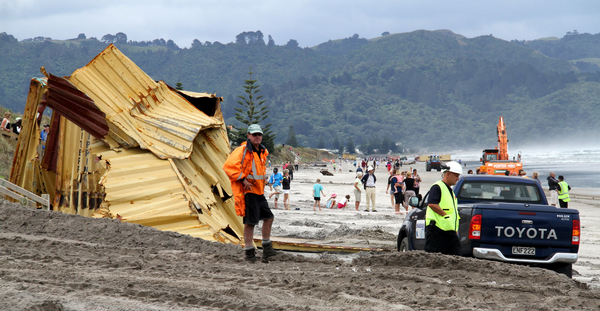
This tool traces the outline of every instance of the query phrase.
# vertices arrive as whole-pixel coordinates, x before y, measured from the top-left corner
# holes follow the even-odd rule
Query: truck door
[[[411,217],[412,227],[413,231],[411,235],[413,248],[419,250],[424,250],[425,242],[425,219],[427,207],[427,203],[429,192],[428,192],[421,201],[419,205],[419,210],[414,212]]]

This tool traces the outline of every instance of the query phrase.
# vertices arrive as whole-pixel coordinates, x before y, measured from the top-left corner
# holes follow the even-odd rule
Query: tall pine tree
[[[346,147],[347,153],[350,154],[354,154],[356,153],[356,149],[354,143],[352,139],[352,137],[349,137]]]
[[[336,133],[332,144],[332,149],[337,149],[339,151],[341,149],[343,149],[343,146],[342,146],[338,137]]]
[[[245,80],[244,91],[246,95],[237,95],[241,100],[236,101],[244,108],[235,108],[235,119],[246,126],[239,127],[234,125],[236,132],[231,135],[230,140],[238,144],[238,145],[246,140],[247,127],[252,124],[260,124],[263,130],[263,138],[262,143],[271,153],[274,149],[274,140],[276,135],[272,133],[270,128],[272,124],[261,125],[261,122],[265,120],[268,116],[269,111],[267,105],[265,105],[266,100],[261,100],[262,95],[257,95],[260,90],[260,85],[256,84],[257,80],[252,80],[252,68],[250,68],[249,79]]]
[[[294,147],[298,147],[299,145],[297,141],[294,129],[292,125],[290,125],[287,139],[286,144],[287,145]]]
[[[321,136],[320,134],[318,143],[317,148],[322,149],[326,148],[326,144],[324,139],[322,135]]]

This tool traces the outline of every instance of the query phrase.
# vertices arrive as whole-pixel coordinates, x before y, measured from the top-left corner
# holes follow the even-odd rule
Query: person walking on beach
[[[282,189],[284,197],[283,201],[284,205],[285,210],[289,210],[289,203],[290,205],[289,199],[290,185],[291,179],[289,175],[289,170],[285,169],[287,170],[283,170]]]
[[[553,206],[557,206],[558,204],[558,194],[557,190],[558,182],[555,178],[555,172],[550,172],[550,176],[547,179],[550,193],[550,197],[549,204]]]
[[[282,174],[278,172],[278,168],[274,168],[273,170],[273,174],[270,176],[269,181],[269,186],[271,191],[275,191],[276,192],[272,192],[269,196],[269,200],[274,196],[275,196],[274,203],[274,208],[278,210],[277,202],[278,204],[279,195],[283,193],[281,183],[283,176]]]
[[[408,203],[410,199],[412,196],[416,196],[416,194],[414,190],[414,183],[415,181],[413,177],[412,179],[412,174],[409,170],[409,173],[408,171],[406,177],[404,180],[405,189],[404,194],[404,200],[403,204],[406,211],[408,212]]]
[[[400,204],[402,203],[403,193],[403,185],[404,177],[398,173],[401,171],[392,168],[393,174],[391,181],[392,190],[394,198],[395,203],[394,205],[394,209],[396,214],[400,214]]]
[[[299,167],[299,161],[297,157],[296,157],[294,161],[294,170],[297,171],[298,171]]]
[[[294,166],[290,163],[287,167],[289,174],[290,181],[293,181],[294,170]]]
[[[396,172],[395,168],[394,170],[389,171],[388,181],[386,189],[386,195],[389,192],[391,200],[392,208],[394,207],[394,199],[395,187],[392,186],[392,179],[394,176]]]
[[[557,186],[558,196],[559,203],[561,208],[568,208],[568,202],[570,202],[569,192],[571,188],[564,180],[564,179],[563,175],[559,175],[558,179],[559,181]]]
[[[361,179],[363,175],[363,173],[361,172],[357,172],[356,177],[354,181],[354,187],[355,205],[356,211],[359,211],[359,207],[361,200],[361,189],[359,188],[359,184],[362,184]]]
[[[363,176],[361,180],[364,185],[366,194],[366,199],[367,207],[365,212],[373,211],[371,212],[377,212],[376,207],[375,209],[376,203],[376,191],[375,187],[376,181],[376,177],[374,174],[374,168],[370,165],[367,169],[368,173]]]
[[[412,176],[414,180],[414,186],[415,196],[418,196],[419,194],[420,186],[420,182],[422,181],[420,177],[417,172],[417,169],[413,169],[413,173]]]
[[[457,199],[454,194],[451,187],[456,184],[462,173],[462,169],[461,165],[454,161],[449,161],[444,171],[442,180],[437,181],[430,189],[428,200],[428,207],[426,211],[425,252],[436,252],[451,255],[461,255],[461,247],[458,235],[459,223],[460,218],[457,207]]]
[[[254,229],[260,220],[263,220],[262,233],[263,261],[267,262],[268,258],[278,254],[273,248],[270,238],[272,225],[274,218],[264,194],[265,182],[267,178],[266,169],[268,150],[261,144],[263,132],[259,124],[253,124],[248,127],[247,134],[247,141],[243,143],[231,153],[223,165],[223,169],[229,178],[231,183],[236,214],[243,217],[245,261],[252,263],[256,262],[256,256],[253,244]]]
[[[321,210],[321,204],[320,200],[321,196],[325,197],[325,194],[324,194],[322,185],[320,183],[320,179],[317,179],[316,182],[313,187],[313,194],[314,200],[313,211],[316,211],[316,208],[317,204],[320,212]]]

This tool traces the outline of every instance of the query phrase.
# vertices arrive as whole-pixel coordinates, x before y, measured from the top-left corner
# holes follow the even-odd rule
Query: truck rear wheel
[[[560,274],[565,274],[567,277],[572,278],[572,264],[570,263],[557,263],[547,267],[550,269]]]

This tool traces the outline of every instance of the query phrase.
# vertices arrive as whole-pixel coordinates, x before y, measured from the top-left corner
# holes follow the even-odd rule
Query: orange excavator
[[[502,116],[500,116],[497,128],[498,146],[494,149],[484,149],[481,159],[482,165],[479,169],[480,172],[484,172],[489,175],[505,175],[508,170],[509,175],[517,175],[522,169],[521,156],[520,151],[516,159],[510,160],[509,158],[507,145],[508,141],[505,124]]]

